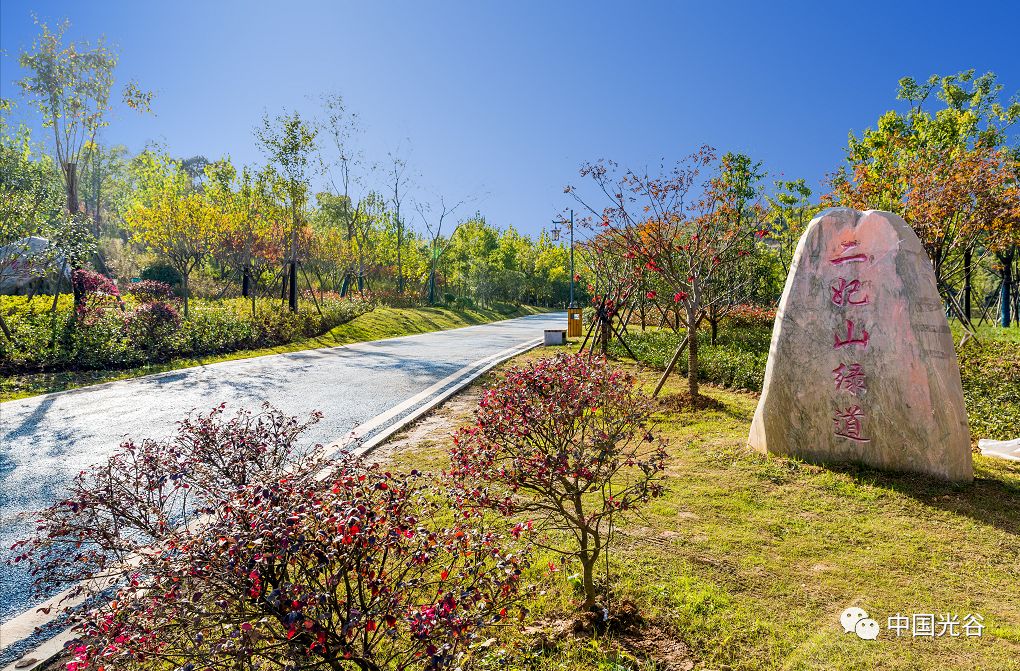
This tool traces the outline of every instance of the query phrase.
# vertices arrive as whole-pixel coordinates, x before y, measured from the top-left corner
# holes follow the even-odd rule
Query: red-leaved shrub
[[[143,303],[124,319],[124,331],[132,345],[146,350],[157,356],[170,348],[171,337],[177,332],[181,325],[182,321],[180,314],[174,306],[165,302],[154,301]]]
[[[777,311],[775,307],[768,307],[750,304],[741,304],[733,307],[727,314],[726,318],[729,323],[735,326],[742,327],[771,327],[775,320]]]
[[[71,280],[75,294],[80,297],[75,314],[76,320],[81,323],[90,323],[96,320],[103,309],[121,303],[120,293],[115,282],[104,274],[83,268],[72,271]]]
[[[599,556],[611,544],[613,516],[635,509],[663,491],[661,484],[666,454],[663,440],[656,439],[648,425],[652,409],[646,397],[636,388],[633,375],[611,368],[604,359],[577,355],[563,355],[512,368],[484,392],[473,424],[460,430],[455,437],[449,481],[464,505],[492,508],[506,515],[521,514],[546,530],[562,531],[569,540],[552,548],[561,554],[576,557],[581,565],[586,608],[595,605],[594,569]]]
[[[142,280],[132,284],[129,288],[129,293],[133,296],[141,303],[168,302],[174,298],[173,289],[170,284],[157,280]]]
[[[519,545],[520,527],[501,534],[479,515],[452,513],[434,480],[421,472],[392,473],[348,455],[327,462],[314,450],[298,450],[297,440],[307,426],[270,408],[255,417],[245,412],[225,421],[222,406],[207,417],[185,420],[173,440],[127,443],[109,462],[80,475],[69,498],[44,512],[36,537],[25,542],[19,559],[32,561],[39,589],[102,577],[100,585],[115,584],[115,594],[100,595],[98,605],[73,615],[82,632],[70,645],[74,658],[69,669],[206,668],[449,669],[456,666],[459,655],[481,630],[508,617],[528,555]],[[97,582],[79,583],[78,591],[95,589]]]

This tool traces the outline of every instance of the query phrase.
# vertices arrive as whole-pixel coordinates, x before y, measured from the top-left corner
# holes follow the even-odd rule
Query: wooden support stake
[[[681,342],[656,386],[652,394],[653,398],[657,396],[664,384],[666,380],[679,360],[680,355],[686,348],[690,335],[689,333]]]

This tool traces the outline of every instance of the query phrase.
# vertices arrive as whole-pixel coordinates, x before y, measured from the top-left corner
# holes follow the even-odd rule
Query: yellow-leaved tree
[[[160,153],[148,151],[138,157],[133,169],[138,186],[125,216],[126,223],[135,240],[145,245],[178,271],[182,279],[185,319],[189,316],[189,279],[191,274],[215,248],[222,230],[223,212],[211,201],[193,188],[191,179],[179,163]]]

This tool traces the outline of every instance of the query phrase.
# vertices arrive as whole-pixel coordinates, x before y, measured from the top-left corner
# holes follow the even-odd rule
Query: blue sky
[[[16,98],[17,53],[33,41],[32,11],[48,21],[70,18],[75,39],[104,35],[120,53],[119,80],[133,79],[156,92],[155,117],[118,110],[103,138],[138,151],[151,141],[163,142],[176,156],[230,156],[241,164],[262,160],[251,133],[264,113],[296,108],[314,114],[318,94],[336,91],[362,119],[361,145],[368,161],[385,161],[388,153],[402,146],[415,173],[419,197],[474,198],[463,214],[479,208],[493,224],[535,232],[570,203],[562,186],[577,182],[581,162],[605,157],[633,167],[678,157],[703,144],[751,154],[775,176],[804,177],[818,191],[822,177],[839,163],[849,130],[861,130],[894,105],[897,79],[907,74],[920,79],[970,68],[997,72],[1008,94],[1020,90],[1020,64],[1014,32],[1020,23],[1020,3],[860,2],[748,3],[706,2],[303,2],[33,2],[5,0],[0,5],[0,96]],[[22,104],[18,116],[29,118],[31,111]]]

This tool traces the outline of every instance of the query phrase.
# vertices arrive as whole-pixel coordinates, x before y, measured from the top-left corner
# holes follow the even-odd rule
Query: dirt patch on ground
[[[660,406],[665,409],[680,412],[690,410],[719,410],[725,408],[724,404],[712,397],[700,394],[692,398],[688,392],[665,395],[658,399]]]
[[[447,400],[413,423],[404,428],[368,455],[366,460],[386,464],[392,462],[396,454],[410,450],[421,450],[435,447],[448,446],[452,435],[457,429],[472,422],[474,412],[482,395],[482,386],[473,384]]]
[[[599,633],[611,659],[615,655],[623,668],[633,668],[636,659],[638,669],[653,668],[659,671],[690,671],[695,665],[690,649],[682,640],[657,623],[645,621],[634,602],[625,599],[607,619],[602,611],[596,608],[572,618],[539,621],[523,630],[533,650],[552,650],[566,646],[585,644],[594,633]]]

